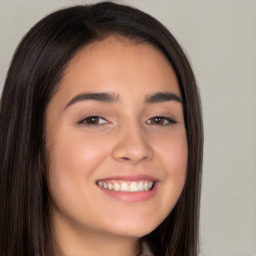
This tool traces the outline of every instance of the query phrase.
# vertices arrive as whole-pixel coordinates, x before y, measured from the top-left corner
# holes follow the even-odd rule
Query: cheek
[[[186,175],[188,152],[186,133],[185,128],[183,129],[182,129],[176,133],[161,138],[155,143],[156,145],[156,151],[166,172],[166,175],[171,176],[175,179],[176,176],[177,178],[186,176]]]
[[[104,159],[105,151],[100,140],[94,139],[92,142],[88,137],[84,138],[83,136],[74,136],[70,137],[64,136],[59,136],[55,139],[55,143],[49,148],[50,156],[50,164],[52,172],[60,171],[62,175],[65,169],[71,176],[79,175],[83,175],[88,176],[93,169]]]
[[[187,166],[188,151],[186,135],[185,130],[182,132],[175,136],[167,138],[161,141],[158,148],[157,153],[159,157],[162,168],[165,170],[162,184],[163,194],[161,206],[162,205],[166,207],[163,210],[167,216],[175,205],[183,189],[186,180]]]
[[[176,176],[176,178],[179,179],[179,177],[185,179],[187,166],[187,159],[188,155],[187,142],[186,140],[183,140],[176,143],[174,143],[164,152],[161,154],[165,154],[165,157],[166,165],[169,166],[171,167],[169,169],[167,166],[167,171],[168,175],[173,176],[174,180]]]
[[[66,132],[62,133],[60,132],[55,138],[53,143],[49,146],[48,150],[50,153],[49,184],[49,189],[56,202],[62,200],[64,197],[67,203],[69,200],[71,204],[76,201],[72,199],[82,197],[94,184],[94,171],[106,157],[106,151],[99,139],[95,139],[91,142],[89,138],[86,138],[81,134],[74,135],[74,133]],[[72,134],[72,137],[69,137],[65,134]]]
[[[168,152],[168,156],[166,155],[166,173],[168,177],[167,179],[168,181],[168,187],[167,189],[173,193],[174,197],[177,197],[177,201],[181,193],[185,183],[187,170],[187,143],[185,142],[180,144],[179,144],[175,147],[171,147],[166,153]]]

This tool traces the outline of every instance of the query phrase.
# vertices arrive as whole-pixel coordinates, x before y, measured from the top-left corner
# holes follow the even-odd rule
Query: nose
[[[147,137],[139,127],[129,126],[130,127],[125,127],[121,133],[119,139],[115,145],[112,152],[112,156],[116,161],[123,162],[131,162],[129,163],[135,164],[144,160],[150,160],[152,159],[154,154],[153,149],[150,145],[148,139],[147,141]]]

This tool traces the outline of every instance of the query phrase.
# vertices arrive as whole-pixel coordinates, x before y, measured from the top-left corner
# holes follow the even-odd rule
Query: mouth
[[[131,181],[117,180],[98,180],[96,184],[100,187],[107,190],[111,191],[120,192],[127,192],[132,193],[149,191],[152,190],[156,183],[156,181],[148,180]]]
[[[141,175],[140,176],[126,177],[114,177],[105,179],[97,180],[96,184],[101,191],[108,196],[112,197],[116,199],[128,202],[139,202],[148,200],[154,197],[158,190],[158,186],[159,180],[153,177]]]

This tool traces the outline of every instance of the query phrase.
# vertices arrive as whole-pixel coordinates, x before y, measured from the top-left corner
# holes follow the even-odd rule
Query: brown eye
[[[153,124],[160,125],[164,124],[164,120],[165,122],[164,118],[160,117],[153,117],[155,118],[151,118],[151,123]]]
[[[91,116],[89,117],[88,117],[82,120],[81,123],[85,124],[86,125],[99,125],[107,123],[107,121],[105,119],[98,116]]]
[[[153,117],[147,120],[147,123],[153,125],[169,125],[177,123],[174,119],[168,117],[156,116],[157,117]]]

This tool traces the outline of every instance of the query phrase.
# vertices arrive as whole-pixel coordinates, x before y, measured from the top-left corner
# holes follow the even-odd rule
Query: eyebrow
[[[182,99],[177,95],[173,93],[169,92],[159,92],[161,93],[156,93],[152,95],[146,97],[146,103],[159,103],[169,101],[175,101],[181,103],[182,103]]]
[[[95,101],[111,103],[117,102],[119,101],[119,97],[118,96],[114,94],[104,93],[84,93],[80,94],[71,99],[66,106],[65,109],[70,106],[78,102],[82,101],[91,100],[95,100]]]
[[[101,102],[112,103],[118,102],[119,100],[119,96],[115,94],[111,93],[83,93],[78,95],[71,99],[65,107],[65,109],[74,104],[78,102],[89,100],[93,100]],[[161,92],[148,96],[146,96],[146,98],[145,102],[148,103],[158,103],[170,101],[175,101],[181,103],[182,103],[182,99],[180,97],[173,93],[169,92]]]

